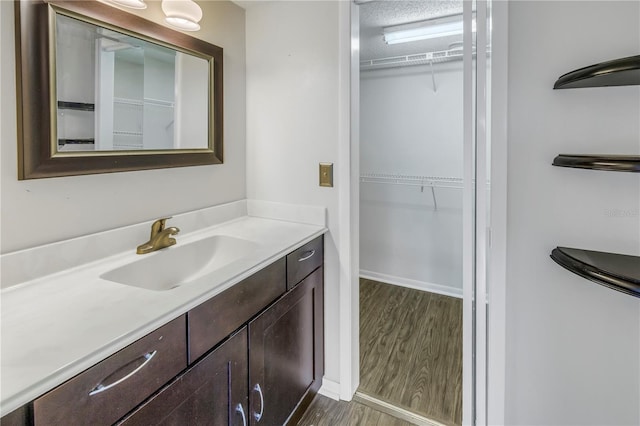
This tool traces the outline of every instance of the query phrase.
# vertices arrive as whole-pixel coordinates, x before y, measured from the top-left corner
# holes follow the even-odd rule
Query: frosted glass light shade
[[[383,30],[384,41],[389,45],[394,44],[423,40],[459,35],[463,34],[463,24],[461,16],[453,15],[455,16],[432,20],[428,20],[414,23],[385,28]],[[475,18],[472,22],[472,31],[476,32]]]
[[[408,42],[442,37],[463,34],[462,22],[457,23],[450,23],[443,25],[419,27],[401,30],[389,31],[384,33],[384,39],[387,44],[395,44]]]
[[[165,21],[171,26],[184,31],[197,31],[201,28],[198,23],[202,18],[202,11],[199,5],[192,0],[162,0],[162,9],[165,15]]]
[[[135,9],[145,9],[148,7],[147,6],[144,0],[108,0],[109,2],[122,6]]]

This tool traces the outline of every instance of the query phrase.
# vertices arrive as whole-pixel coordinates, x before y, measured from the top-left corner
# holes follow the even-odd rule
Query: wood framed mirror
[[[27,179],[214,164],[223,163],[223,49],[209,43],[120,10],[98,1],[54,0],[17,0],[15,4],[18,119],[18,180]]]

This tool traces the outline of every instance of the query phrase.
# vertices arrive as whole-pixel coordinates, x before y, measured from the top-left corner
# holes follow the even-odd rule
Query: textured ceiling
[[[360,14],[360,52],[361,60],[366,60],[413,54],[447,49],[451,43],[462,40],[462,36],[457,36],[391,45],[384,43],[382,36],[384,27],[397,25],[450,15],[462,13],[462,0],[429,0],[415,1],[393,0],[380,0],[359,4]]]

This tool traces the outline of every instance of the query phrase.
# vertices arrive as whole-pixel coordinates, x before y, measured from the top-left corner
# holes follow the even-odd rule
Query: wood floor
[[[353,401],[349,402],[341,401],[336,401],[317,394],[312,403],[306,411],[302,419],[298,422],[297,426],[411,426],[412,424],[375,410],[366,406]]]
[[[362,279],[360,283],[360,386],[359,391],[433,420],[449,425],[460,425],[462,412],[462,300],[455,298]],[[365,425],[370,423],[354,423]]]

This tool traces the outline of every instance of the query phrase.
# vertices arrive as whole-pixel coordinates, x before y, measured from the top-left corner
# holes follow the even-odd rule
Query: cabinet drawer
[[[286,291],[285,277],[286,271],[285,260],[282,258],[258,272],[188,312],[189,344],[189,363],[193,362],[245,323]]]
[[[34,401],[34,425],[105,425],[112,424],[186,368],[186,355],[185,316],[183,315],[111,356]]]
[[[287,257],[287,291],[293,287],[323,263],[323,237],[320,236],[291,253]]]

